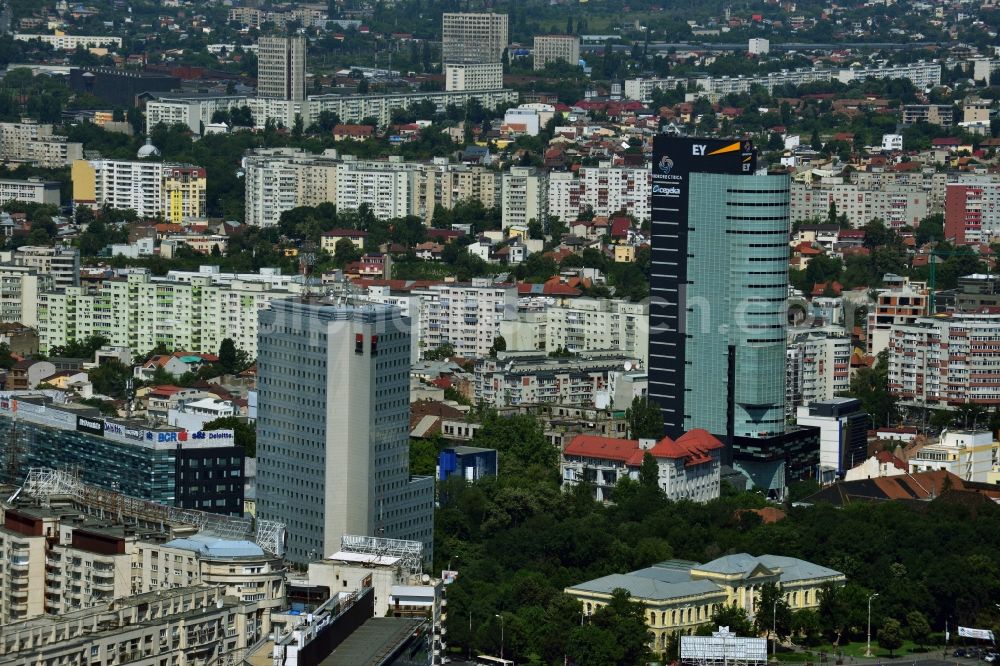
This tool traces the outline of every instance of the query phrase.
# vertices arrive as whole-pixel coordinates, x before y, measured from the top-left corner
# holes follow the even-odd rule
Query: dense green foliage
[[[499,652],[495,614],[504,614],[507,655],[526,660],[532,654],[545,663],[561,663],[566,651],[584,663],[630,663],[609,655],[607,629],[589,626],[566,632],[580,623],[580,606],[562,595],[564,587],[611,573],[631,571],[673,557],[703,562],[733,552],[795,556],[844,572],[850,581],[846,588],[825,591],[819,610],[791,613],[778,604],[777,633],[797,635],[802,643],[816,644],[822,634],[827,640],[860,638],[865,631],[868,593],[879,592],[872,609],[874,627],[884,627],[887,617],[907,621],[906,635],[926,639],[927,631],[911,613],[920,612],[934,631],[941,631],[945,621],[1000,626],[1000,616],[992,603],[1000,596],[1000,565],[994,556],[1000,546],[1000,510],[986,502],[974,511],[945,497],[917,509],[903,503],[853,504],[841,509],[823,505],[787,508],[787,519],[764,525],[756,514],[741,511],[766,505],[758,494],[728,495],[704,505],[667,501],[657,489],[624,480],[615,491],[615,505],[598,504],[585,485],[564,493],[559,488],[554,466],[555,453],[532,418],[487,416],[486,425],[473,443],[500,451],[500,477],[469,484],[455,478],[442,485],[442,504],[436,520],[436,570],[451,563],[461,574],[449,590],[449,642],[464,654],[468,645],[476,652]],[[759,629],[768,630],[774,603],[762,603]],[[723,619],[737,627],[739,621],[728,608]]]

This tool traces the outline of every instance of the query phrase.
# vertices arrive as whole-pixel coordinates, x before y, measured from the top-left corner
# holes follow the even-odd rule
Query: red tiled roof
[[[625,217],[617,217],[612,221],[611,232],[611,237],[627,237],[629,229],[631,228],[631,223],[629,219]]]
[[[891,464],[898,469],[905,471],[907,471],[907,467],[905,463],[891,453],[883,450],[876,453],[876,459],[881,463],[887,463]]]
[[[616,460],[629,464],[640,465],[642,460],[643,452],[639,447],[639,442],[635,440],[619,439],[588,435],[577,435],[566,446],[563,452],[567,455],[573,455],[610,460]]]

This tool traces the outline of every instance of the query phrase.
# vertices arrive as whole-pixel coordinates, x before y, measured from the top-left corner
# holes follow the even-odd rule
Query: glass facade
[[[48,426],[0,414],[0,460],[4,462],[1,475],[5,482],[20,484],[31,467],[45,467],[77,472],[81,481],[130,496],[174,506],[234,515],[243,514],[243,450],[236,446],[186,448],[180,441],[174,446],[131,444],[80,431]]]
[[[785,355],[786,322],[784,309],[788,280],[789,181],[786,175],[755,176],[691,173],[690,182],[688,245],[687,325],[686,363],[698,371],[685,374],[685,429],[703,428],[715,434],[739,437],[767,437],[784,431]]]

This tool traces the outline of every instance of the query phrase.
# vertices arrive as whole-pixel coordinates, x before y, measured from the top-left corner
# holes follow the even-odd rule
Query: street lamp
[[[496,617],[500,619],[501,627],[501,644],[500,657],[502,661],[504,658],[504,619],[502,614],[495,614],[495,618]]]
[[[878,593],[874,593],[869,596],[868,601],[868,616],[867,639],[867,644],[865,656],[870,657],[872,656],[871,651],[871,607],[872,601],[875,597],[879,596]]]
[[[776,609],[778,601],[777,596],[774,600],[772,612],[772,660],[776,662]]]

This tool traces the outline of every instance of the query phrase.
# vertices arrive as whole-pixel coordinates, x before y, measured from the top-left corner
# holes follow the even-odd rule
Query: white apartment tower
[[[412,339],[409,322],[396,307],[367,303],[334,304],[318,300],[282,300],[261,312],[258,352],[258,465],[257,469],[258,519],[285,521],[288,527],[287,559],[303,563],[337,552],[344,534],[422,541],[426,558],[432,557],[434,478],[409,476],[409,370]]]
[[[508,44],[508,18],[507,14],[483,13],[444,13],[442,17],[442,62],[446,65],[452,63],[499,63]]]
[[[288,37],[272,36],[260,38],[258,44],[258,96],[262,97],[296,101],[305,101],[306,87],[306,38],[302,34]]]

